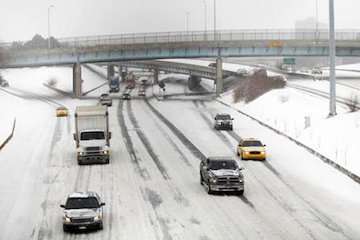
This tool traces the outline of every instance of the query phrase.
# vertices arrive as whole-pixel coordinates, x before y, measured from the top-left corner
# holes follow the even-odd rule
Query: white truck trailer
[[[109,130],[109,118],[108,114],[107,107],[100,105],[93,106],[80,106],[76,107],[75,116],[75,128],[74,139],[76,143],[77,160],[79,165],[85,164],[102,163],[109,163],[110,157],[110,143],[111,133]]]

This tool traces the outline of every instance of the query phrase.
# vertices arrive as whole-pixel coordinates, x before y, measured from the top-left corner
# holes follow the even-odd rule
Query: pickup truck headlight
[[[64,222],[69,223],[71,222],[71,219],[69,217],[65,216],[64,218]]]
[[[79,151],[81,152],[78,152],[79,155],[84,155],[86,153]]]
[[[102,150],[103,154],[107,154],[106,155],[110,152],[107,150],[103,150],[103,152]]]
[[[216,177],[210,176],[210,182],[212,183],[216,183],[217,181]]]
[[[94,217],[94,221],[100,221],[102,218],[100,214],[98,214]]]
[[[243,179],[239,179],[239,182],[242,183],[245,181]]]

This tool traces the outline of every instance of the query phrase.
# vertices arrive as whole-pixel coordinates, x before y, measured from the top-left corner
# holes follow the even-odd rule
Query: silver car
[[[63,229],[65,233],[71,230],[90,229],[103,229],[103,207],[105,204],[101,200],[98,194],[94,192],[76,192],[69,195],[67,199],[65,204],[60,205],[60,207],[64,208],[63,217]]]

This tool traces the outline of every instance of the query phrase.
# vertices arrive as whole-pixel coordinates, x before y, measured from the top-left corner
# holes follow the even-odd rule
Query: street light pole
[[[334,0],[329,0],[329,25],[330,30],[329,39],[329,46],[330,68],[330,109],[329,116],[335,116],[336,114],[336,73],[335,69],[336,65],[336,51],[335,30],[335,26],[334,5]]]
[[[206,0],[203,0],[204,6],[204,29],[206,35],[207,29],[207,5]]]
[[[216,0],[214,0],[214,8],[213,6],[214,10],[214,41],[216,41]]]
[[[186,31],[188,34],[189,30],[189,16],[190,14],[187,10],[186,15]]]
[[[54,8],[54,5],[50,5],[48,8],[48,49],[52,48],[51,47],[50,36],[51,36],[50,29],[50,10],[53,6]]]

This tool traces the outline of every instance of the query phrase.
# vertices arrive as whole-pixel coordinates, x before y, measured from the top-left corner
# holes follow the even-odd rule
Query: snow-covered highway
[[[55,118],[55,106],[35,98],[21,98],[0,91],[1,107],[6,102],[8,106],[3,110],[17,116],[19,125],[13,140],[0,154],[0,196],[0,239],[107,239],[197,239],[201,240],[234,239],[314,239],[319,240],[360,239],[360,227],[358,216],[360,209],[360,186],[349,178],[331,167],[292,142],[214,100],[209,96],[179,96],[175,99],[160,101],[151,97],[151,89],[147,90],[148,99],[134,99],[130,101],[113,100],[113,106],[109,108],[111,139],[111,160],[109,165],[78,166],[76,161],[74,140],[72,135],[74,126],[73,111],[76,105],[95,104],[96,100],[74,100],[43,87],[41,81],[30,84],[22,90],[54,98],[56,102],[68,107],[72,114],[67,118]],[[208,195],[200,184],[199,169],[200,157],[226,155],[234,156],[245,169],[245,196],[227,195]],[[72,191],[97,191],[107,204],[104,208],[104,230],[94,232],[64,233],[62,229],[62,210],[59,206]],[[235,151],[239,138],[254,137],[261,139],[267,146],[269,156],[266,162],[242,161],[236,156]],[[235,118],[234,132],[218,132],[213,129],[213,118],[215,113],[228,112]],[[184,86],[177,84],[167,84],[167,93],[184,93]],[[88,72],[88,78],[91,86],[97,86],[102,80]],[[21,89],[22,81],[14,78],[11,82],[15,88]],[[64,81],[60,81],[59,85],[66,89]],[[100,95],[100,89],[91,96]]]

